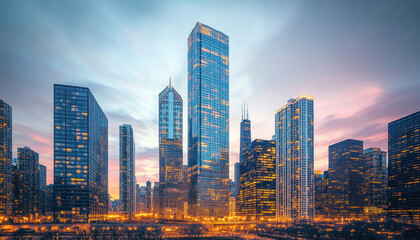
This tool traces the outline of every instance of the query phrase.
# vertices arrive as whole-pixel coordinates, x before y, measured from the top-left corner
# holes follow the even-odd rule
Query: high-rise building
[[[234,196],[237,197],[239,190],[240,182],[239,178],[240,180],[240,162],[236,162],[238,163],[235,163],[234,168],[234,181],[235,187]]]
[[[14,211],[16,215],[21,216],[26,216],[30,220],[36,218],[40,213],[39,209],[40,205],[40,197],[41,193],[40,188],[39,163],[39,154],[30,148],[26,146],[23,148],[18,148],[17,155],[18,153],[17,169],[19,176],[18,180],[19,192],[17,197]]]
[[[302,95],[295,99],[290,99],[287,104],[276,111],[275,118],[276,157],[277,175],[276,185],[277,209],[276,216],[280,219],[296,220],[303,219],[310,219],[314,217],[314,203],[315,199],[314,194],[314,123],[313,96]]]
[[[249,119],[249,115],[248,110],[244,105],[242,112],[242,120],[240,126],[240,161],[241,163],[243,159],[243,155],[247,148],[251,143],[251,123]]]
[[[45,192],[45,212],[47,216],[52,216],[53,218],[54,210],[54,186],[53,184],[49,184]]]
[[[238,197],[239,214],[246,217],[259,219],[263,217],[274,217],[276,213],[276,143],[273,141],[256,139],[245,149],[242,161],[240,164],[240,185]]]
[[[341,142],[329,146],[329,168],[328,173],[329,177],[328,196],[328,213],[331,218],[354,218],[363,216],[364,196],[364,181],[363,174],[364,170],[363,159],[363,141],[348,139]]]
[[[142,213],[146,213],[147,211],[147,193],[146,186],[140,186],[139,193],[140,208],[140,212]]]
[[[201,23],[197,23],[188,38],[188,155],[189,177],[189,214],[198,217],[221,217],[228,216],[229,194],[229,37],[223,33]]]
[[[2,100],[0,100],[0,216],[7,216],[11,215],[12,211],[12,183],[13,179],[12,174],[12,108],[6,103]]]
[[[319,170],[315,170],[314,172],[314,176],[315,194],[315,216],[318,217],[318,216],[323,215],[323,190],[322,183],[323,185],[324,176],[323,172]]]
[[[364,158],[363,163],[364,161],[364,212],[366,216],[373,217],[383,217],[386,212],[388,203],[387,200],[387,179],[388,177],[386,171],[386,159],[387,153],[384,151],[382,151],[378,148],[370,148],[363,151]]]
[[[105,219],[108,209],[108,120],[97,102],[91,92],[88,88],[55,84],[54,87],[54,195],[54,217],[55,221],[66,222],[87,222],[101,220]]]
[[[151,183],[152,182],[148,181],[146,183],[146,211],[147,213],[151,213],[152,211],[152,190]]]
[[[321,201],[315,203],[320,205],[315,207],[318,209],[318,213],[315,213],[317,218],[328,218],[329,209],[328,206],[328,195],[329,179],[328,170],[323,172],[322,186]]]
[[[46,166],[45,166],[41,164],[39,164],[39,169],[40,185],[40,189],[41,191],[46,190],[47,186],[46,184],[47,170]]]
[[[120,153],[119,159],[120,161],[120,200],[121,202],[120,211],[124,214],[131,216],[136,213],[136,187],[135,164],[135,147],[133,131],[131,125],[124,124],[119,127]]]
[[[159,94],[159,190],[160,214],[171,216],[180,216],[183,211],[183,199],[185,196],[185,190],[182,183],[183,153],[183,102],[182,98],[169,81],[169,85]]]
[[[395,218],[402,218],[415,221],[420,222],[420,111],[407,116],[389,123],[388,126],[388,211],[390,217]]]

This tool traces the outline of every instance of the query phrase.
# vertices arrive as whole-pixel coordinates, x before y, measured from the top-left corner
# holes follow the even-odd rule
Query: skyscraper
[[[388,212],[391,217],[396,218],[404,218],[420,222],[420,111],[407,116],[389,123],[388,126],[388,152],[389,156],[388,160]]]
[[[120,211],[124,214],[131,216],[136,213],[136,187],[135,164],[135,146],[133,132],[131,125],[124,124],[119,127],[120,151],[120,157],[119,155],[120,163],[120,200],[121,202]]]
[[[323,205],[324,207],[323,200],[323,185],[324,176],[323,172],[319,170],[315,170],[314,172],[314,176],[315,196],[315,216],[318,217],[319,215],[323,215]]]
[[[314,130],[313,96],[302,95],[295,99],[290,99],[287,104],[276,111],[275,118],[276,157],[277,175],[276,186],[277,208],[277,212],[276,216],[279,218],[296,220],[301,219],[310,219],[314,217]]]
[[[54,84],[54,91],[54,196],[54,217],[55,221],[66,222],[87,222],[104,219],[108,211],[108,120],[97,102],[91,92],[88,88]]]
[[[19,216],[27,216],[30,220],[36,218],[39,213],[41,192],[40,186],[39,163],[39,154],[30,148],[26,146],[23,148],[18,148],[17,169],[19,175],[18,180],[18,192],[17,201],[16,205],[15,214]]]
[[[6,216],[11,215],[12,211],[12,108],[6,103],[2,100],[0,100],[0,216]]]
[[[188,155],[189,177],[189,215],[203,217],[219,217],[228,216],[229,192],[229,38],[224,33],[197,22],[188,39]]]
[[[329,146],[329,166],[328,175],[329,179],[328,194],[328,213],[331,218],[349,218],[362,217],[363,215],[364,197],[364,181],[363,174],[364,170],[363,159],[363,142],[358,140],[348,139],[341,142]]]
[[[160,214],[165,215],[171,215],[180,216],[183,211],[183,199],[185,196],[185,192],[182,181],[183,155],[183,133],[183,101],[181,97],[169,81],[169,85],[159,94],[159,187],[160,195],[159,193]]]
[[[240,185],[238,197],[239,214],[243,216],[256,218],[258,220],[262,217],[274,217],[276,213],[276,145],[274,141],[256,139],[245,149],[242,161],[240,164]]]
[[[146,183],[146,211],[147,213],[151,213],[152,211],[152,190],[151,183],[152,182],[148,181]]]
[[[364,166],[364,212],[366,216],[373,217],[383,217],[386,212],[387,208],[387,178],[388,178],[386,170],[386,159],[387,153],[378,148],[371,148],[363,150],[364,160],[363,159]]]
[[[234,196],[236,197],[238,195],[240,184],[240,162],[236,162],[238,163],[235,163],[234,168],[234,181],[235,187]],[[236,202],[238,202],[237,200]]]
[[[240,162],[242,162],[243,158],[243,154],[247,148],[251,143],[251,123],[249,119],[249,116],[248,109],[243,106],[242,115],[242,120],[240,124]]]

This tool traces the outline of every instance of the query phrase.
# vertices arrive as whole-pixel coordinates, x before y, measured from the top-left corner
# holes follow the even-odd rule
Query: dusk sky
[[[0,98],[13,107],[13,155],[16,156],[16,147],[28,146],[40,153],[40,162],[48,167],[48,183],[53,183],[53,83],[82,86],[90,89],[109,120],[109,192],[115,198],[119,198],[119,150],[118,127],[123,124],[132,124],[135,135],[136,151],[136,172],[138,183],[144,185],[147,180],[158,181],[158,95],[166,86],[171,75],[172,84],[184,99],[184,164],[187,164],[187,38],[197,21],[208,25],[228,35],[230,39],[230,176],[233,180],[233,164],[238,161],[239,143],[239,126],[241,118],[241,105],[245,100],[249,105],[249,114],[252,125],[252,138],[270,139],[274,133],[274,112],[293,98],[305,93],[314,96],[315,127],[315,169],[324,170],[328,169],[328,145],[350,138],[364,140],[364,148],[377,147],[387,151],[387,123],[420,110],[420,1],[242,1],[0,1]]]

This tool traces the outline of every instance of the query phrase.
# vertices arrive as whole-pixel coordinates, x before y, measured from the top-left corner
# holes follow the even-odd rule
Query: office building
[[[256,139],[245,149],[242,161],[240,164],[240,185],[238,197],[239,214],[254,220],[263,218],[274,217],[276,213],[276,145],[274,141]]]
[[[387,182],[388,178],[386,170],[386,159],[387,153],[378,148],[371,148],[363,150],[364,161],[364,213],[366,217],[372,218],[377,217],[379,218],[385,216],[388,204],[387,199]]]
[[[183,200],[186,194],[183,188],[182,178],[183,164],[183,100],[179,94],[169,81],[169,85],[159,94],[159,190],[160,214],[170,216],[180,216],[183,211]]]
[[[135,164],[135,147],[133,131],[131,125],[124,124],[119,127],[119,135],[120,147],[119,151],[120,155],[119,157],[120,169],[120,193],[119,193],[121,203],[120,210],[122,213],[131,216],[136,213],[136,187]]]
[[[323,188],[322,183],[323,185],[324,176],[323,172],[319,170],[315,170],[314,172],[314,176],[315,194],[315,215],[317,218],[323,214]]]
[[[151,183],[152,182],[148,181],[146,183],[146,211],[147,213],[151,213],[152,211],[152,190]]]
[[[91,92],[88,88],[55,84],[54,87],[54,195],[54,217],[55,221],[64,222],[89,222],[93,221],[104,220],[108,212],[108,120]]]
[[[12,174],[12,108],[6,103],[2,100],[0,100],[0,216],[10,216],[12,212],[12,183],[13,179]]]
[[[188,155],[189,177],[189,215],[199,217],[223,217],[229,215],[229,113],[229,38],[223,33],[201,23],[197,23],[188,38]]]
[[[390,217],[394,218],[398,218],[420,222],[420,111],[407,116],[389,123],[388,126],[388,212]]]
[[[314,216],[314,203],[315,199],[314,194],[314,117],[313,96],[302,95],[295,99],[290,99],[287,104],[276,111],[275,118],[275,133],[277,157],[276,155],[277,177],[276,183],[277,211],[276,215],[279,220],[289,220],[312,219]]]
[[[363,217],[364,197],[364,181],[363,146],[363,142],[358,140],[348,139],[341,142],[329,146],[329,168],[328,173],[329,177],[328,196],[328,213],[330,218],[359,218]]]

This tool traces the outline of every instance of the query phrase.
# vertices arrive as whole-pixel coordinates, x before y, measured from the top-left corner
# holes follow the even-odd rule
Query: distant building
[[[390,217],[395,218],[401,218],[420,222],[420,111],[407,116],[389,123],[388,126],[388,198],[388,212]]]
[[[366,216],[373,217],[383,217],[386,213],[388,203],[387,198],[387,182],[388,178],[386,168],[386,159],[387,153],[384,151],[382,151],[378,148],[371,148],[363,150],[364,160],[364,197],[365,195],[364,203],[364,212]]]
[[[184,183],[182,183],[183,159],[183,101],[179,93],[174,88],[170,83],[159,95],[159,180],[160,214],[170,216],[181,216],[183,212],[183,200],[186,194]]]
[[[54,211],[54,186],[53,184],[49,184],[45,192],[45,212],[46,216],[51,216],[52,218]]]
[[[146,186],[140,186],[140,192],[139,190],[140,198],[140,212],[143,213],[147,213],[147,191]]]
[[[88,88],[54,84],[54,189],[55,198],[54,205],[54,219],[58,222],[88,222],[102,220],[106,219],[108,211],[108,120],[91,92]]]
[[[120,189],[119,187],[120,195],[121,207],[120,209],[122,213],[131,216],[136,213],[136,187],[135,164],[135,150],[134,135],[133,130],[131,125],[126,124],[119,126],[119,139],[120,143],[119,147],[120,179]]]
[[[219,31],[198,22],[195,26],[188,38],[188,155],[189,177],[189,215],[197,217],[223,217],[229,215],[229,113],[229,37]]]
[[[248,109],[243,106],[242,115],[242,120],[240,124],[240,153],[239,158],[240,156],[240,162],[244,161],[243,160],[243,155],[247,148],[251,143],[251,121],[249,120],[249,116]]]
[[[318,213],[320,215],[316,215],[317,218],[328,218],[329,209],[328,204],[328,195],[329,179],[328,170],[323,172],[322,187],[321,200],[317,202],[318,206],[317,205]]]
[[[154,182],[152,197],[152,209],[154,214],[159,214],[159,182]]]
[[[296,220],[305,219],[312,219],[314,215],[315,200],[314,191],[314,109],[313,96],[302,95],[295,99],[289,99],[287,104],[275,112],[275,129],[276,147],[277,155],[276,159],[277,173],[276,185],[277,199],[277,215],[278,219]]]
[[[229,199],[229,217],[237,216],[236,215],[236,198],[234,196],[230,196]]]
[[[47,170],[46,166],[45,166],[41,164],[39,164],[39,169],[40,185],[40,190],[42,191],[46,190],[47,187],[46,182],[47,184],[46,178],[47,180]]]
[[[146,211],[147,213],[151,213],[152,211],[152,190],[151,183],[152,182],[148,181],[146,183]]]
[[[329,168],[328,173],[329,177],[328,196],[328,204],[329,216],[332,218],[358,218],[363,217],[364,198],[363,155],[363,141],[349,139],[329,146]]]
[[[239,191],[239,187],[240,181],[239,182],[240,174],[240,164],[238,161],[236,164],[235,162],[234,169],[234,181],[235,187],[234,196],[236,197]]]
[[[315,170],[314,172],[314,176],[315,194],[315,215],[317,218],[323,215],[324,215],[323,210],[323,186],[324,176],[323,172],[319,170]]]
[[[18,148],[17,171],[19,175],[18,182],[19,193],[16,200],[17,200],[14,211],[16,216],[24,216],[31,220],[37,218],[40,213],[40,200],[41,194],[40,187],[39,164],[39,154],[28,147],[25,146],[24,148]]]
[[[248,146],[244,153],[243,160],[240,164],[240,187],[238,197],[240,203],[236,203],[239,207],[239,215],[251,218],[259,219],[262,217],[274,217],[276,212],[276,192],[275,188],[276,170],[276,146],[274,141],[256,139]]]
[[[10,216],[12,213],[12,190],[13,186],[12,183],[13,179],[12,172],[12,108],[6,103],[2,100],[0,100],[0,216]]]

